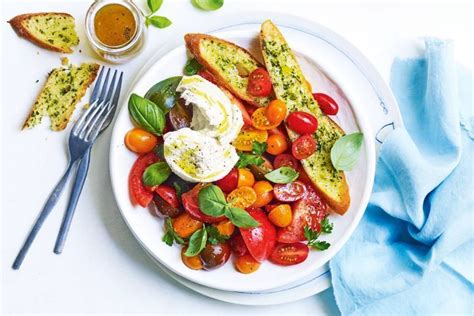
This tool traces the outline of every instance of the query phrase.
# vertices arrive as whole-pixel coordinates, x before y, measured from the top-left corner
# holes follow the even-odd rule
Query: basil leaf
[[[336,141],[331,149],[330,158],[331,156],[331,161],[335,169],[340,170],[348,171],[352,169],[356,163],[358,159],[362,143],[363,143],[363,134],[359,132],[357,133],[350,134],[342,137]]]
[[[206,226],[206,228],[208,236],[208,242],[214,245],[220,243],[222,243],[230,239],[230,236],[220,234],[219,230],[214,226],[212,225],[208,226]]]
[[[285,184],[295,181],[299,176],[298,172],[292,168],[287,166],[283,166],[270,172],[266,174],[265,173],[265,178],[270,181],[274,183]]]
[[[260,155],[264,154],[267,148],[267,143],[264,142],[260,143],[256,141],[254,141],[252,145],[252,153],[256,155]]]
[[[190,60],[189,58],[184,68],[184,74],[188,76],[196,75],[202,68],[202,66],[195,58],[191,58]]]
[[[145,95],[145,98],[150,100],[160,107],[165,114],[169,112],[171,108],[175,105],[178,98],[178,93],[175,91],[180,82],[182,78],[180,75],[175,77],[171,77],[161,81],[152,86]]]
[[[259,155],[248,154],[246,153],[239,153],[239,160],[236,164],[237,169],[238,168],[243,168],[249,165],[256,165],[258,166],[264,163],[264,159]]]
[[[164,145],[162,144],[157,145],[153,150],[154,152],[158,157],[159,159],[164,160],[165,160],[164,153]]]
[[[147,167],[144,172],[142,178],[143,183],[147,186],[154,186],[159,185],[166,181],[166,179],[170,176],[171,172],[171,170],[169,166],[164,162],[157,162]]]
[[[165,28],[171,25],[172,23],[168,18],[161,16],[154,16],[150,17],[146,17],[146,18],[145,22],[148,27],[150,24],[160,29]]]
[[[133,93],[130,97],[128,105],[129,112],[132,120],[137,126],[142,128],[146,130],[151,133],[159,136],[162,135],[165,124],[165,117],[163,112],[156,104],[149,100],[139,96]]]
[[[172,184],[176,191],[176,193],[179,199],[181,199],[181,195],[186,192],[190,189],[188,184],[183,181],[176,181],[172,183]]]
[[[150,9],[152,14],[159,10],[163,2],[163,0],[147,0],[147,4],[149,8]]]
[[[198,197],[199,203],[199,207],[202,212],[207,215],[216,217],[220,216],[224,214],[224,209],[227,204],[225,197],[222,191],[218,186],[214,185],[210,185],[203,188],[199,191]]]
[[[259,226],[259,222],[258,222],[246,211],[244,209],[232,207],[227,207],[225,213],[225,214],[234,225],[238,227],[244,228],[248,228],[255,227]]]
[[[206,246],[207,238],[207,230],[203,227],[192,234],[189,240],[189,244],[184,255],[190,257],[198,255],[204,248]]]
[[[193,4],[200,9],[207,11],[211,11],[216,10],[222,7],[224,3],[224,0],[193,0]]]

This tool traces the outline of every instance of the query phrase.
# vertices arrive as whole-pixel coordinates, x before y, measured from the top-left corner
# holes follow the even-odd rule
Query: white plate
[[[331,82],[326,82],[317,67],[323,70],[342,89],[353,107],[343,106],[344,100],[340,99],[341,107],[337,120],[347,132],[361,129],[367,136],[357,168],[347,174],[351,190],[352,206],[344,217],[332,216],[331,220],[335,223],[334,233],[325,238],[333,245],[326,252],[312,252],[308,260],[301,264],[293,267],[281,267],[266,263],[255,273],[250,276],[236,273],[230,263],[214,272],[195,271],[187,269],[181,262],[178,247],[168,247],[161,242],[162,230],[162,222],[154,219],[145,211],[130,204],[127,182],[129,170],[136,156],[125,149],[122,136],[132,127],[125,105],[117,118],[111,142],[110,168],[113,188],[117,201],[125,220],[135,236],[149,253],[157,260],[175,273],[198,284],[224,290],[246,292],[257,292],[278,288],[304,279],[323,266],[344,244],[358,223],[366,206],[372,186],[375,163],[375,152],[371,129],[364,117],[370,115],[374,108],[383,109],[394,107],[393,98],[383,82],[367,61],[346,42],[329,31],[312,23],[308,24],[300,19],[276,17],[275,21],[279,24],[290,45],[298,54],[301,59],[304,72],[318,91],[326,91],[322,87],[330,88]],[[183,45],[163,55],[159,54],[157,61],[148,66],[146,71],[132,86],[132,91],[143,95],[154,83],[167,77],[180,73],[187,57]],[[230,23],[233,18],[228,18],[229,26],[214,33],[248,48],[255,38],[259,28],[259,23],[243,21],[237,25]],[[352,58],[326,38],[332,36],[336,42],[354,50]],[[371,81],[367,76],[375,74],[377,81]],[[316,36],[318,30],[326,37]],[[292,23],[300,24],[300,27],[291,26]],[[376,90],[376,84],[384,89]],[[255,18],[249,15],[247,21]],[[380,98],[384,93],[388,97]],[[361,62],[365,69],[360,68]]]

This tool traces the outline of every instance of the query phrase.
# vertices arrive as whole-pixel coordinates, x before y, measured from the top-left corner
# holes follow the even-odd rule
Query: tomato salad
[[[166,148],[166,143],[171,134],[192,128],[197,125],[194,111],[204,109],[193,106],[183,96],[190,91],[180,87],[190,78],[201,77],[195,87],[199,86],[209,97],[220,97],[208,85],[216,82],[210,73],[194,60],[185,67],[185,75],[192,77],[171,77],[153,86],[143,98],[133,94],[129,102],[129,112],[135,127],[125,135],[126,148],[139,155],[130,172],[129,185],[131,198],[134,203],[151,210],[151,214],[164,219],[165,234],[162,239],[166,244],[180,246],[182,262],[191,269],[208,270],[223,266],[232,255],[236,271],[247,274],[257,271],[263,261],[268,260],[274,264],[285,266],[299,264],[307,259],[310,249],[325,250],[331,245],[321,239],[321,235],[331,233],[333,226],[328,220],[329,208],[315,190],[299,162],[317,150],[318,145],[312,135],[318,127],[318,121],[315,116],[304,112],[287,113],[285,102],[277,99],[271,101],[267,106],[258,108],[250,106],[226,93],[241,114],[243,124],[229,144],[237,155],[237,161],[221,170],[231,169],[214,181],[197,181],[198,177],[180,160],[182,156],[189,154],[191,149],[181,150],[179,158],[172,158],[175,147]],[[250,73],[247,91],[250,95],[261,97],[271,96],[273,90],[269,75],[265,69],[259,68]],[[327,114],[334,115],[338,110],[337,103],[329,96],[317,92],[314,96]],[[290,142],[285,127],[301,135],[294,142]],[[183,137],[194,132],[190,130],[187,134],[177,136]]]

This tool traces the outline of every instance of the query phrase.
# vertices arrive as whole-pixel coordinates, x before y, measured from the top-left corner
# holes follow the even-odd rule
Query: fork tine
[[[123,72],[121,72],[120,75],[119,80],[117,84],[117,88],[115,92],[114,96],[112,100],[112,104],[117,105],[121,90],[122,81],[123,77]]]
[[[105,67],[103,66],[102,66],[98,76],[95,83],[94,88],[91,95],[90,102],[91,103],[95,102],[98,98],[99,92],[101,86],[101,82]]]
[[[109,68],[108,68],[106,76],[102,85],[102,86],[99,98],[98,99],[99,102],[102,102],[104,99],[106,95],[107,91],[106,91],[108,84],[109,77],[111,69]]]
[[[116,81],[116,76],[118,71],[116,70],[115,70],[112,78],[111,83],[108,90],[107,95],[105,99],[106,100],[111,100],[113,91],[115,87],[114,85]]]
[[[86,141],[94,141],[98,135],[101,129],[101,128],[105,122],[109,117],[115,108],[115,104],[109,103],[107,107],[107,111],[100,118],[97,123],[91,126],[90,134],[86,137]]]

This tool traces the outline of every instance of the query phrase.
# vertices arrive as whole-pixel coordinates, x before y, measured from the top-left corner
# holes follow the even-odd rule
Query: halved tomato
[[[327,205],[319,196],[312,187],[307,186],[307,192],[306,197],[292,204],[293,216],[292,221],[290,225],[279,230],[277,236],[277,240],[282,243],[292,243],[300,241],[305,241],[306,239],[304,235],[304,227],[306,226],[315,231],[320,231],[322,221],[328,213],[328,209]]]
[[[266,142],[268,137],[267,131],[263,130],[259,130],[252,127],[245,127],[241,129],[241,130],[236,139],[231,143],[237,150],[244,151],[251,151],[254,141],[261,143]]]
[[[296,159],[300,160],[305,159],[312,155],[316,150],[317,148],[317,143],[313,136],[309,134],[307,134],[299,137],[292,145],[292,154]]]
[[[306,187],[301,181],[295,181],[290,183],[284,184],[275,184],[273,189],[274,195],[276,199],[282,202],[292,202],[296,201],[300,199],[305,195],[306,191]]]
[[[174,188],[164,184],[160,184],[155,190],[156,193],[169,204],[173,207],[175,208],[179,208],[179,202],[176,191]]]
[[[281,265],[285,266],[298,264],[306,260],[308,256],[309,250],[308,246],[304,243],[296,242],[297,243],[286,244],[278,243],[269,257],[269,261],[275,264]]]
[[[292,168],[296,170],[298,167],[298,162],[292,155],[288,154],[281,154],[277,156],[276,156],[274,160],[274,168],[277,169],[283,166],[287,166]]]
[[[238,256],[242,256],[249,252],[242,237],[240,233],[236,233],[238,234],[234,234],[230,240],[230,244],[232,252],[236,255]]]
[[[200,210],[199,205],[198,195],[200,190],[208,184],[199,183],[191,190],[187,192],[182,194],[182,204],[185,210],[190,216],[196,220],[207,223],[216,223],[221,221],[225,219],[225,216],[216,217],[210,216],[205,214]]]
[[[266,115],[266,107],[263,107],[256,109],[251,116],[253,125],[256,129],[263,130],[270,130],[276,128],[280,123],[281,122],[274,123],[270,122]]]
[[[129,191],[133,202],[138,204],[143,207],[147,207],[153,199],[153,193],[144,185],[142,180],[142,176],[146,168],[159,160],[155,153],[151,152],[139,156],[132,167],[129,176]]]
[[[251,228],[240,228],[240,232],[246,246],[249,252],[255,260],[260,262],[266,260],[273,250],[276,240],[276,232],[275,228],[268,219],[264,212],[257,208],[249,208],[247,211],[255,220],[259,222],[259,226]]]
[[[247,92],[253,96],[260,97],[264,97],[270,95],[272,88],[272,83],[270,77],[268,73],[264,68],[258,68],[250,73],[248,83]]]

